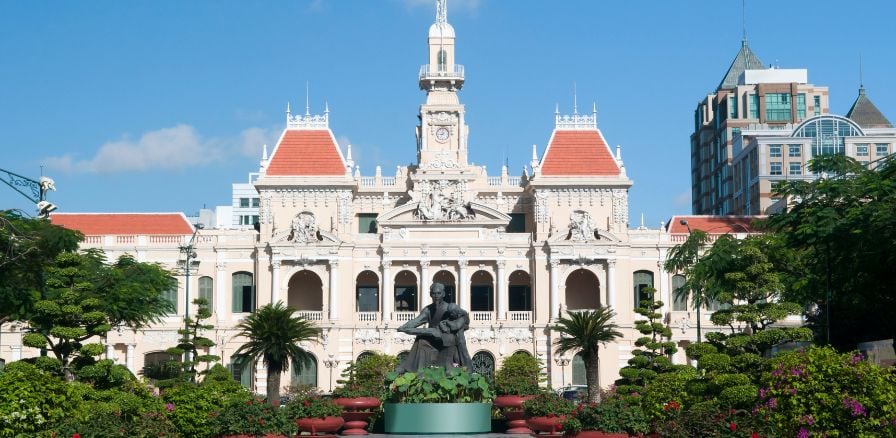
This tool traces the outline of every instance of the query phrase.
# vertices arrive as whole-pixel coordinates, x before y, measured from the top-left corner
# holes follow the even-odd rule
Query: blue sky
[[[305,103],[305,83],[310,82],[311,112],[322,112],[325,101],[330,104],[331,127],[341,143],[350,142],[363,175],[372,175],[378,163],[387,175],[415,159],[414,125],[424,94],[417,87],[416,74],[426,59],[426,33],[434,15],[434,0],[192,1],[1,1],[0,6],[0,168],[33,177],[39,176],[41,164],[59,188],[49,196],[64,211],[195,211],[230,202],[230,186],[257,169],[262,143],[272,143],[283,127],[286,102],[301,112]],[[575,82],[580,111],[598,101],[599,125],[610,144],[621,145],[629,177],[635,182],[630,194],[631,226],[637,226],[642,212],[651,228],[673,215],[690,213],[689,138],[695,104],[716,87],[739,48],[742,30],[740,0],[627,1],[561,1],[449,0],[448,16],[457,33],[457,62],[465,65],[467,82],[461,94],[470,127],[470,160],[497,174],[505,156],[512,174],[520,174],[534,143],[542,153],[552,129],[555,104],[565,113],[571,112]],[[896,90],[891,79],[896,67],[892,18],[896,13],[896,1],[752,0],[747,2],[747,35],[751,47],[765,63],[787,68],[808,68],[810,83],[830,86],[832,113],[845,113],[857,95],[860,55],[863,59],[865,88],[885,115],[896,120]],[[0,187],[0,208],[33,209],[28,201],[5,186]]]

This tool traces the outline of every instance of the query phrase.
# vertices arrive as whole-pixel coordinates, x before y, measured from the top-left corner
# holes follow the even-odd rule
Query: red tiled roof
[[[551,176],[618,176],[620,171],[601,133],[597,130],[577,130],[573,131],[555,130],[541,165],[541,174]]]
[[[346,171],[338,148],[329,130],[286,130],[275,150],[266,171],[266,175],[281,176],[311,176],[344,175]]]
[[[752,225],[753,220],[763,218],[766,216],[673,216],[667,229],[672,233],[688,234],[688,226],[693,230],[700,230],[709,234],[744,233],[750,233],[757,232]],[[687,225],[681,224],[682,219],[687,221]]]
[[[182,213],[54,213],[51,217],[51,223],[66,228],[79,231],[85,235],[188,235],[193,233],[193,228]]]

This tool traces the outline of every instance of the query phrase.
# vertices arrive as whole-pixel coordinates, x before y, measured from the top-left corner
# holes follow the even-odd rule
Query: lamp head
[[[44,218],[48,218],[50,213],[58,209],[58,207],[54,204],[44,200],[37,203],[36,206],[39,216]]]

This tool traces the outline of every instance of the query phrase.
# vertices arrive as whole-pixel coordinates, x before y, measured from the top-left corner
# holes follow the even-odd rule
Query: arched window
[[[448,271],[442,270],[433,275],[433,282],[442,283],[445,287],[445,302],[452,303],[456,303],[456,284],[454,275]],[[430,291],[425,291],[423,292],[427,293]]]
[[[311,356],[309,361],[299,364],[290,363],[290,367],[292,371],[292,376],[291,383],[294,385],[308,385],[314,387],[318,387],[318,360],[312,353],[307,353]]]
[[[483,271],[477,271],[471,276],[470,295],[470,305],[471,311],[494,311],[494,292],[493,279],[490,273]]]
[[[829,115],[825,115],[811,118],[805,121],[793,131],[793,137],[812,138],[812,156],[841,154],[842,156],[845,152],[845,137],[851,137],[864,136],[864,134],[858,125],[850,119],[844,117]]]
[[[394,301],[395,311],[418,311],[418,302],[417,279],[416,275],[410,271],[404,270],[396,274],[394,281]]]
[[[586,385],[587,383],[586,377],[584,357],[581,353],[578,353],[573,356],[571,363],[572,367],[572,385]]]
[[[231,373],[231,376],[244,387],[248,388],[249,390],[253,390],[253,364],[250,360],[240,357],[233,357],[230,362],[228,368]]]
[[[162,291],[162,298],[169,302],[173,310],[171,314],[178,314],[179,309],[178,302],[178,288],[179,282],[175,281],[173,284],[172,288]]]
[[[493,381],[495,366],[494,356],[490,353],[486,351],[479,351],[472,356],[472,371],[485,377],[489,382]]]
[[[443,72],[447,71],[447,54],[444,49],[440,49],[437,55],[437,59],[438,71]]]
[[[633,275],[634,308],[640,307],[642,301],[653,301],[653,293],[652,291],[654,287],[653,273],[650,271],[641,270],[643,271],[636,271]]]
[[[509,311],[532,311],[532,307],[531,278],[527,272],[519,270],[514,272],[509,276],[508,299]]]
[[[318,275],[312,271],[307,270],[303,270],[294,274],[290,279],[288,285],[287,301],[288,305],[298,310],[309,311],[323,311],[323,286],[322,281]]]
[[[578,269],[569,274],[566,280],[566,288],[565,293],[567,309],[572,310],[595,309],[600,307],[600,284],[596,275],[592,272],[586,269]]]
[[[207,300],[208,305],[209,309],[214,309],[213,302],[213,279],[208,276],[204,276],[199,278],[198,282],[199,292],[199,297]]]
[[[361,312],[374,312],[379,311],[379,279],[376,273],[366,270],[358,275],[356,279],[356,311]]]
[[[255,308],[255,298],[253,280],[253,274],[246,272],[237,272],[232,275],[232,311],[235,313],[245,313],[252,312]]]
[[[687,297],[686,293],[683,289],[685,282],[685,277],[681,275],[674,275],[672,278],[672,300],[673,302],[672,311],[687,311]]]

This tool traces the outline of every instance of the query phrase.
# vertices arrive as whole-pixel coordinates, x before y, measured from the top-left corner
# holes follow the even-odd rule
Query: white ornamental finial
[[[263,161],[267,161],[268,159],[268,152],[267,145],[265,144],[263,144],[263,150],[262,159]]]
[[[437,0],[436,23],[441,23],[439,24],[447,23],[447,7],[446,0]]]

